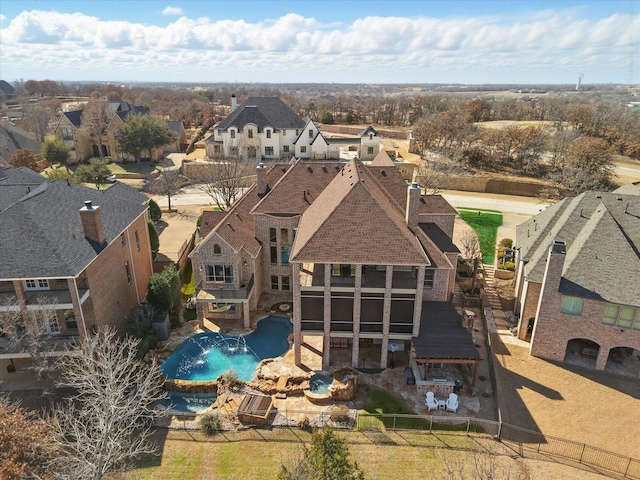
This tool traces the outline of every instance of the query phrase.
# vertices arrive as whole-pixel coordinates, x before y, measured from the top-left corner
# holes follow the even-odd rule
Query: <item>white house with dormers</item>
[[[338,160],[356,157],[364,161],[372,161],[380,150],[380,143],[377,131],[371,125],[356,137],[330,137],[322,133],[318,125],[310,119],[304,120],[281,100],[276,97],[250,97],[242,104],[236,108],[235,97],[232,97],[232,112],[213,129],[213,134],[205,141],[206,157],[212,160],[234,156],[239,156],[246,160],[270,160],[287,159],[294,157],[309,160]]]
[[[306,122],[280,99],[276,97],[251,97],[232,111],[224,120],[214,127],[213,134],[205,142],[205,147],[208,158],[213,159],[237,155],[247,160],[255,160],[259,159],[272,160],[294,156],[295,150],[295,143]]]

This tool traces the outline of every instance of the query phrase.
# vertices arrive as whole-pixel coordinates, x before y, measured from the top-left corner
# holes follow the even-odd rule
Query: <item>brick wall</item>
[[[91,264],[86,268],[86,275],[90,293],[90,297],[83,307],[87,329],[109,324],[122,330],[126,322],[126,318],[130,313],[146,296],[147,285],[152,272],[150,244],[148,235],[147,216],[146,212],[134,221],[125,232],[126,245],[122,245],[119,236],[109,244]],[[125,265],[128,263],[132,281],[128,283]],[[139,252],[134,238],[137,230],[141,247]]]
[[[545,281],[542,287],[542,299],[540,303],[530,348],[530,353],[535,356],[562,361],[565,355],[568,340],[584,338],[600,344],[600,350],[596,365],[597,369],[604,369],[610,348],[623,346],[630,347],[640,350],[640,331],[636,330],[603,324],[602,321],[607,303],[595,300],[583,299],[583,307],[581,315],[569,315],[561,312],[563,299],[568,297],[557,292],[564,261],[564,255],[552,254],[549,257]],[[523,324],[526,330],[526,320],[530,316],[524,316]],[[525,305],[525,315],[529,310],[529,306]],[[530,283],[529,290],[534,285]]]

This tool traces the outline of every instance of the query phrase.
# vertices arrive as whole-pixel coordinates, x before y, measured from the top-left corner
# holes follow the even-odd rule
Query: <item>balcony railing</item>
[[[230,285],[221,284],[219,288],[213,287],[209,287],[201,289],[196,298],[201,301],[213,301],[236,300],[247,300],[251,294],[254,287],[254,276],[252,275],[249,281],[246,283],[241,284],[239,288],[230,288]]]

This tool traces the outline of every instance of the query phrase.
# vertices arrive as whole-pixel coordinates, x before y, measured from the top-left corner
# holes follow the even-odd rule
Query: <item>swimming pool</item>
[[[174,392],[168,392],[166,397],[161,400],[161,404],[167,408],[175,411],[195,413],[211,406],[217,399],[217,394],[213,393],[190,394]]]
[[[274,358],[282,355],[289,350],[288,336],[292,333],[293,328],[290,318],[276,315],[271,315],[258,322],[256,330],[246,335],[237,336],[222,334],[215,332],[200,333],[183,342],[160,366],[160,370],[167,379],[192,380],[196,381],[215,380],[221,374],[232,370],[236,372],[238,380],[249,381],[254,377],[257,364],[265,358]]]

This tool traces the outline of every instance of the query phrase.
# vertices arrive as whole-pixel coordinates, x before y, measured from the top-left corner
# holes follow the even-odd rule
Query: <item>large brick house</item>
[[[148,114],[147,110],[141,106],[136,106],[126,102],[109,102],[106,109],[109,122],[101,139],[101,146],[91,141],[82,129],[82,109],[62,113],[53,131],[55,136],[63,140],[70,150],[70,163],[76,163],[92,157],[109,156],[115,161],[126,159],[127,155],[119,150],[117,139],[118,130],[124,123],[129,114]]]
[[[102,325],[111,325],[123,331],[128,314],[146,297],[147,284],[152,273],[152,262],[147,222],[148,217],[146,198],[126,185],[117,183],[105,190],[97,190],[61,181],[47,179],[27,169],[1,168],[0,173],[0,304],[0,314],[15,319],[18,314],[22,323],[34,326],[38,334],[56,342],[59,348],[72,337],[86,337]],[[8,367],[19,370],[30,364],[29,355],[10,346],[6,339],[0,338],[0,372],[4,373]]]
[[[238,156],[246,160],[272,160],[296,158],[316,160],[340,160],[342,150],[350,151],[362,161],[372,161],[380,149],[380,142],[376,130],[369,127],[356,136],[330,137],[322,133],[318,125],[310,119],[303,119],[280,99],[276,97],[251,97],[236,108],[235,97],[232,97],[232,112],[221,122],[213,128],[213,135],[209,136],[205,142],[205,149],[208,158],[213,160],[230,156]]]
[[[566,198],[517,227],[516,244],[517,259],[516,272],[517,314],[519,312],[518,337],[530,341],[530,354],[540,357],[569,362],[575,357],[597,369],[623,369],[640,373],[638,357],[640,350],[640,191],[630,184],[613,192],[587,192],[575,197]]]
[[[278,294],[293,305],[295,361],[299,361],[304,335],[323,336],[323,364],[328,367],[333,346],[351,348],[351,364],[361,366],[360,344],[375,345],[380,349],[380,366],[386,366],[390,342],[409,347],[413,339],[423,335],[424,319],[433,304],[450,305],[455,283],[455,267],[459,251],[451,241],[456,212],[440,195],[422,195],[418,185],[407,185],[386,153],[382,150],[368,166],[355,159],[345,163],[296,161],[292,164],[277,164],[268,169],[260,163],[257,168],[257,181],[228,212],[214,212],[202,218],[200,233],[206,235],[191,253],[196,281],[199,319],[221,317],[243,319],[245,328],[250,328],[250,313],[256,309],[262,294]],[[459,327],[454,318],[453,328]]]

